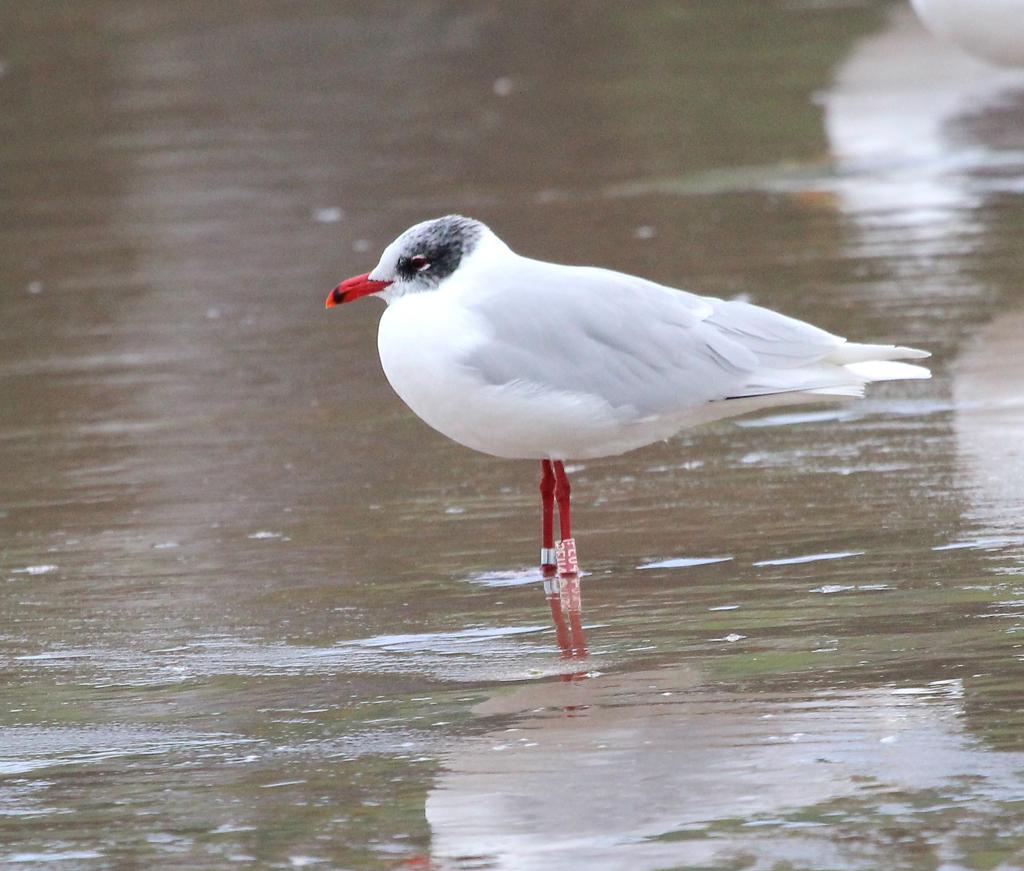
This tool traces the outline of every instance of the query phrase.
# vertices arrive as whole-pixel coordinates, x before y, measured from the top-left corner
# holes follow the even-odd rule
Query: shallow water
[[[1021,677],[1024,450],[1024,74],[993,71],[933,44],[904,9],[877,3],[572,4],[172,4],[83,2],[0,6],[0,294],[0,865],[65,867],[614,868],[1016,868],[1024,865],[1024,694]],[[856,406],[778,412],[715,425],[624,457],[578,464],[573,476],[582,578],[582,625],[556,628],[536,570],[536,468],[476,455],[427,430],[393,396],[376,362],[374,303],[324,313],[321,300],[339,278],[370,268],[380,248],[409,223],[451,210],[483,218],[519,250],[541,257],[611,266],[712,294],[742,295],[858,339],[901,342],[933,350],[935,380],[882,385]]]

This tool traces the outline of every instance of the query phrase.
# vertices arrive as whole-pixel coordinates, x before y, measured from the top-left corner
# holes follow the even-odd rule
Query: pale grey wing
[[[746,302],[704,298],[713,309],[706,322],[756,354],[761,368],[788,369],[810,365],[828,357],[847,340],[808,323]]]
[[[519,258],[515,268],[495,277],[488,288],[474,291],[471,305],[488,327],[486,340],[469,349],[462,363],[476,371],[486,383],[586,395],[602,399],[625,418],[667,414],[736,394],[759,366],[758,355],[735,337],[709,323],[717,302],[620,273],[585,267],[567,267]]]

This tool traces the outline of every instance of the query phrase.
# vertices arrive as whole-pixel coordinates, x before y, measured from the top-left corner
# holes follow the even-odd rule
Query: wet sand
[[[717,868],[1016,868],[1024,852],[1021,656],[1022,462],[1024,75],[991,70],[935,46],[907,12],[885,4],[651,4],[594,8],[586,4],[168,4],[10,4],[0,10],[0,491],[0,863],[7,867],[244,867],[596,869]],[[541,258],[606,265],[709,294],[746,297],[859,340],[898,341],[933,350],[933,381],[879,385],[862,404],[783,411],[712,425],[627,456],[578,464],[572,480],[583,576],[579,627],[557,627],[537,572],[537,469],[474,454],[428,430],[394,397],[377,364],[373,301],[324,313],[323,296],[340,278],[371,268],[382,246],[413,221],[456,210],[489,222],[515,249]]]

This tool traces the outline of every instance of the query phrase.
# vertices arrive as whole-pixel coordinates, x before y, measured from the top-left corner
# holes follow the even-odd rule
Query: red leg
[[[562,461],[552,461],[555,477],[555,498],[558,505],[561,540],[558,544],[559,560],[559,573],[563,575],[573,575],[578,573],[578,566],[574,539],[572,537],[571,525],[570,502],[571,490],[568,478]]]
[[[553,531],[554,498],[556,481],[550,460],[541,460],[542,475],[540,483],[540,490],[542,502],[542,533],[541,568],[543,577],[552,577],[556,572],[556,561]]]
[[[570,484],[562,462],[543,460],[542,467],[541,491],[543,510],[543,533],[542,568],[545,578],[544,586],[556,633],[556,640],[565,658],[585,659],[587,655],[586,639],[582,625],[578,566],[571,528]],[[555,550],[549,550],[553,544],[553,504],[557,500],[561,538]],[[562,674],[562,680],[575,680],[584,673]],[[547,564],[550,558],[557,562],[557,566]],[[557,570],[559,576],[557,580],[551,577]]]
[[[562,461],[553,461],[555,480],[555,495],[558,505],[559,512],[560,534],[563,540],[571,538],[570,500],[571,490],[568,478]]]

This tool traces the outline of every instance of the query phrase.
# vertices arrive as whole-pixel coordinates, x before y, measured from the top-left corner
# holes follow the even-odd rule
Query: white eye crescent
[[[418,272],[429,268],[430,262],[427,257],[420,255],[415,255],[409,259],[408,263],[411,268]]]

